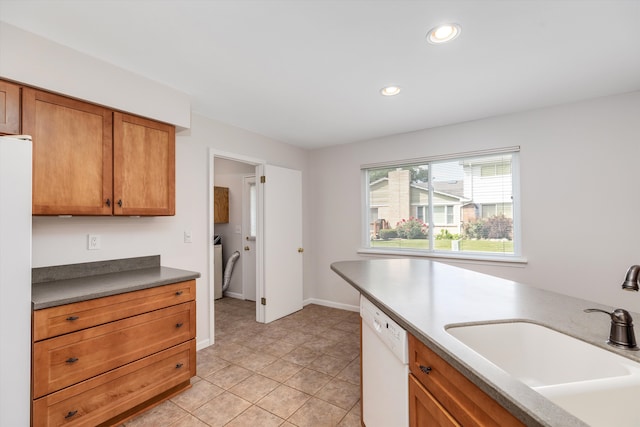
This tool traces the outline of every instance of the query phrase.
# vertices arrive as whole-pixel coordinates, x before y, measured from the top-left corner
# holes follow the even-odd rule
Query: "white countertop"
[[[330,266],[333,270],[402,326],[464,374],[475,384],[529,426],[586,426],[586,424],[477,354],[445,331],[447,325],[510,320],[524,320],[540,324],[640,362],[640,352],[616,349],[606,344],[611,320],[606,316],[583,313],[584,308],[599,308],[612,311],[612,307],[543,290],[515,282],[428,260],[412,259],[380,259],[372,260],[335,262]],[[632,313],[634,318],[640,319],[640,315]]]

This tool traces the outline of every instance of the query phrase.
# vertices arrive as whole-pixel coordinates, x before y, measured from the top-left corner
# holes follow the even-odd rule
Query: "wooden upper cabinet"
[[[0,81],[0,134],[21,134],[20,121],[20,86],[4,81]]]
[[[111,215],[112,208],[112,111],[105,108],[73,99],[30,88],[23,88],[23,104],[22,109],[23,133],[33,136],[33,215]]]
[[[222,187],[214,186],[214,223],[216,224],[229,222],[229,189],[226,187]]]
[[[134,215],[155,216],[175,214],[175,126],[118,112],[86,102],[31,88],[23,87],[22,92],[22,133],[31,135],[33,140],[33,215]],[[20,90],[18,86],[18,107]]]
[[[113,190],[115,203],[114,208],[114,215],[175,215],[175,127],[170,125],[126,114],[115,112],[113,121],[114,139],[114,169]]]

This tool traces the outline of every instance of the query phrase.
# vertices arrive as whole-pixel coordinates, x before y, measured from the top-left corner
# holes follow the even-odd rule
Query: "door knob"
[[[302,248],[298,248],[298,252],[301,253],[305,252],[304,251],[304,249]]]
[[[244,249],[245,251],[249,251],[250,249],[250,247],[249,246],[245,246]]]

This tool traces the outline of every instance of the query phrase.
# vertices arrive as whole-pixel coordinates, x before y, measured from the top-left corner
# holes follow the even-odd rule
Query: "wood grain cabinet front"
[[[229,188],[225,187],[214,186],[214,224],[229,223]]]
[[[174,126],[114,111],[114,215],[136,215],[159,216],[175,214],[175,130]]]
[[[196,355],[194,350],[188,342],[77,384],[34,401],[34,427],[83,426],[96,426],[112,418],[114,414],[128,412],[144,403],[183,388],[195,374]]]
[[[95,299],[38,310],[33,313],[33,340],[38,341],[84,329],[166,307],[194,300],[196,289],[195,280],[188,281]]]
[[[23,103],[22,112],[24,133],[32,136],[33,146],[33,215],[110,215],[112,211],[112,111],[102,107],[47,92],[25,87],[23,91]]]
[[[524,426],[520,421],[448,363],[409,333],[410,402],[409,415],[411,427],[440,426],[451,426],[480,427],[484,426],[505,427]]]
[[[90,426],[119,423],[144,409],[189,387],[191,377],[195,375],[195,347],[196,325],[195,280],[126,293],[34,311],[33,319],[32,378],[32,419],[35,426],[73,425]]]
[[[15,135],[21,133],[20,111],[21,91],[20,86],[9,82],[0,80],[0,135]]]
[[[450,427],[462,427],[431,393],[418,381],[414,375],[409,374],[409,400],[410,426]]]
[[[33,137],[33,215],[115,215],[156,216],[175,215],[175,126],[115,111],[87,102],[28,87],[22,87],[22,132]]]

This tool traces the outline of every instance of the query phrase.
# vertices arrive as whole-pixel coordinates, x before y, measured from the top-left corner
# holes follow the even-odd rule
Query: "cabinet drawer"
[[[33,347],[33,397],[37,398],[131,362],[194,338],[196,326],[195,317],[195,301],[178,305],[109,323],[35,343]]]
[[[196,358],[195,339],[114,370],[34,401],[33,408],[33,427],[80,426],[95,426],[114,417],[184,382],[186,387],[191,376],[195,375]]]
[[[524,425],[494,400],[486,394],[459,372],[409,333],[409,361],[410,371],[419,381],[462,426],[493,426],[497,427],[516,426]],[[428,375],[420,367],[430,368]]]
[[[195,280],[188,281],[131,292],[38,310],[33,312],[33,340],[38,341],[102,324],[166,307],[194,300],[196,291]]]

